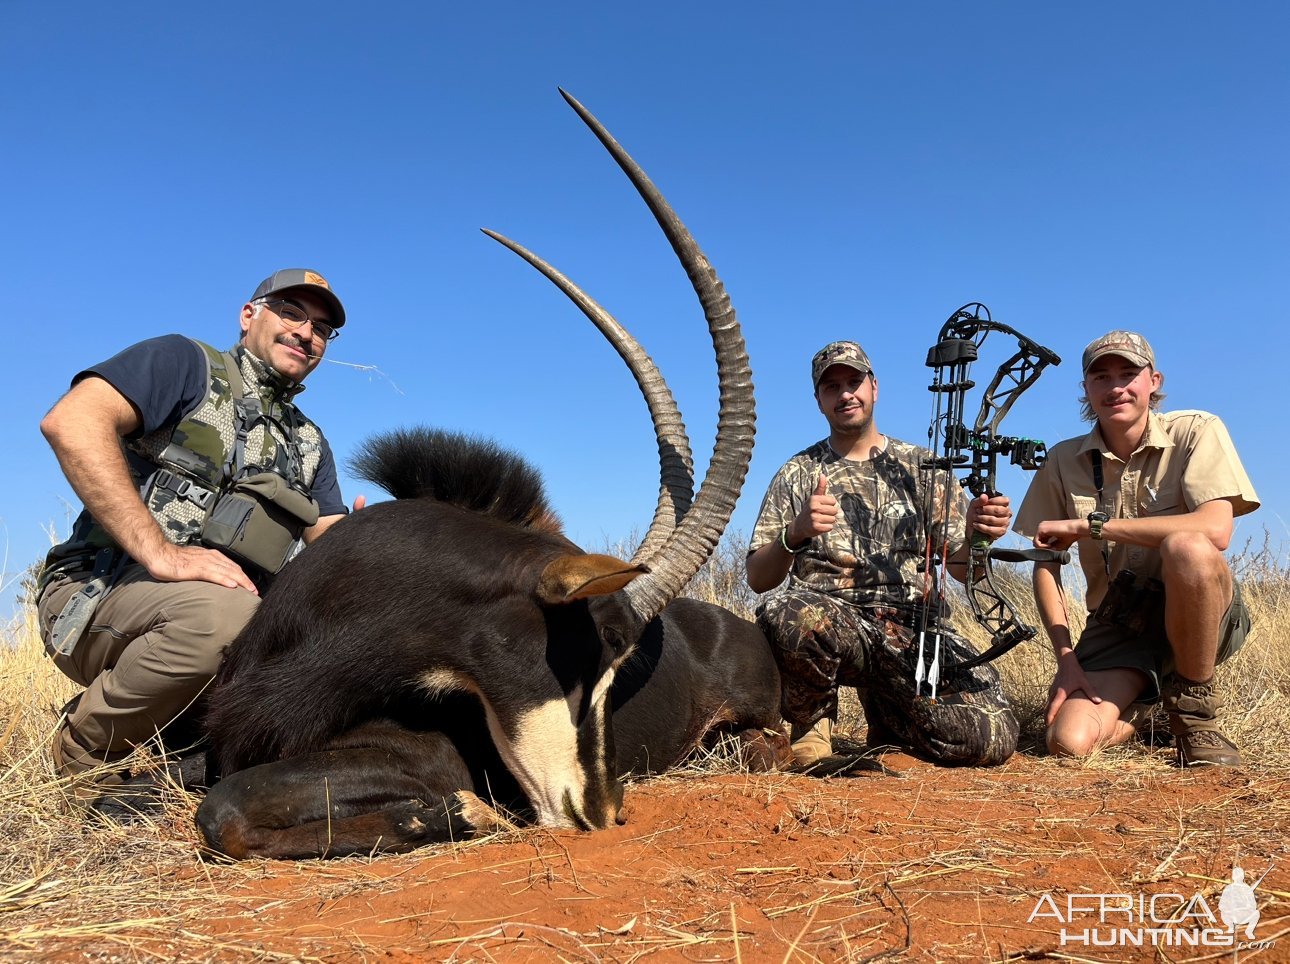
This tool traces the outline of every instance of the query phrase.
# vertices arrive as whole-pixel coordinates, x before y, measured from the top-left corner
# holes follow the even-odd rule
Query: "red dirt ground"
[[[1284,824],[1290,779],[1228,769],[1182,772],[1139,755],[1087,768],[1021,755],[995,770],[945,770],[891,752],[883,759],[900,777],[869,773],[829,779],[779,775],[689,774],[645,781],[628,787],[625,826],[597,833],[533,830],[365,861],[194,866],[193,877],[208,879],[219,896],[204,900],[200,923],[185,925],[219,959],[606,961],[1074,960],[1125,961],[1243,960],[1290,961],[1290,849]],[[1197,936],[1200,906],[1184,925],[1143,924],[1122,911],[1100,923],[1096,911],[1067,912],[1067,896],[1076,894],[1183,895],[1157,899],[1160,918],[1199,892],[1215,917],[1235,861],[1254,879],[1273,865],[1255,892],[1262,915],[1255,936],[1270,948],[1159,946],[1094,947],[1068,939],[1093,927],[1104,939],[1117,927],[1156,927],[1159,941]]]

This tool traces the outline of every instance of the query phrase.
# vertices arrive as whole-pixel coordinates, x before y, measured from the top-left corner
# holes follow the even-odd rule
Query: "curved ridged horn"
[[[657,615],[698,571],[715,548],[731,516],[748,469],[753,444],[755,414],[749,361],[733,307],[721,281],[693,238],[645,173],[590,112],[562,88],[560,93],[603,144],[649,206],[687,274],[703,308],[716,353],[720,396],[716,442],[706,476],[689,512],[654,559],[652,571],[623,588],[634,613],[645,622]]]
[[[674,398],[658,368],[632,335],[607,311],[573,282],[543,259],[521,245],[500,234],[485,228],[483,232],[520,256],[554,283],[600,330],[629,368],[645,398],[655,430],[659,452],[661,481],[658,501],[653,521],[630,562],[648,567],[691,506],[693,495],[693,460],[684,424]]]

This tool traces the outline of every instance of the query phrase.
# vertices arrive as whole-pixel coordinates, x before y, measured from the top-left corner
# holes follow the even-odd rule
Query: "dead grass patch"
[[[1038,893],[1084,886],[1198,890],[1215,901],[1236,858],[1253,874],[1275,867],[1261,890],[1263,939],[1286,933],[1290,920],[1290,750],[1287,746],[1290,654],[1282,644],[1290,611],[1290,569],[1265,547],[1235,557],[1256,627],[1245,648],[1219,675],[1228,702],[1227,725],[1249,765],[1229,774],[1178,772],[1168,748],[1135,743],[1078,763],[1025,752],[997,770],[937,771],[896,755],[904,780],[869,774],[830,780],[741,773],[732,753],[720,747],[673,775],[632,785],[627,826],[586,836],[534,829],[429,849],[408,856],[295,864],[250,861],[234,865],[202,861],[192,818],[198,800],[174,788],[161,822],[130,827],[86,823],[69,811],[47,756],[60,709],[76,690],[46,661],[29,608],[4,631],[0,667],[0,959],[239,960],[663,960],[790,961],[1082,959],[1057,945],[1050,929],[1024,923]],[[1024,644],[1000,662],[1005,684],[1035,747],[1053,664],[1045,643]],[[733,538],[690,590],[748,615],[753,601],[742,589],[743,542]],[[860,732],[863,720],[853,703],[839,727]],[[1027,579],[1016,576],[1009,597],[1029,600]]]

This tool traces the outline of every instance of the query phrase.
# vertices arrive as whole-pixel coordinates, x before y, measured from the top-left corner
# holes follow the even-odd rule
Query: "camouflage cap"
[[[294,268],[278,270],[260,283],[251,297],[251,301],[277,294],[281,294],[292,289],[300,289],[309,291],[329,306],[331,316],[328,323],[334,328],[341,328],[345,322],[345,312],[341,303],[324,277],[309,269]]]
[[[1146,339],[1141,334],[1124,330],[1117,330],[1108,333],[1090,343],[1084,350],[1082,358],[1082,368],[1085,373],[1097,359],[1107,355],[1116,355],[1126,358],[1137,365],[1155,367],[1154,353]]]
[[[854,341],[837,341],[829,344],[816,353],[812,360],[812,385],[816,388],[825,371],[832,365],[844,365],[867,374],[872,374],[873,368],[869,358],[861,346]]]

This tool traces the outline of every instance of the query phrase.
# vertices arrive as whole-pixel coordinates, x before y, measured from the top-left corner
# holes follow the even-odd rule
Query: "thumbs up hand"
[[[819,535],[829,532],[834,526],[839,510],[838,501],[829,493],[826,475],[821,473],[814,490],[790,526],[786,535],[789,545],[796,547]]]

